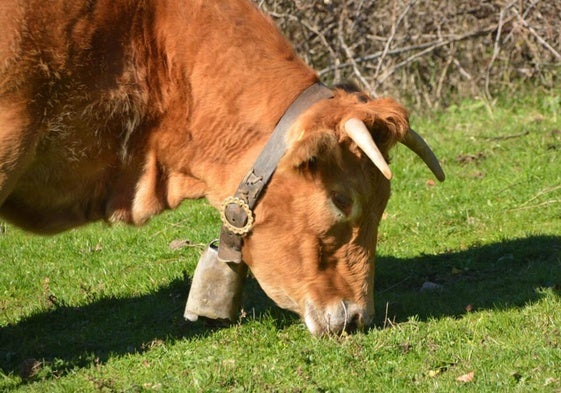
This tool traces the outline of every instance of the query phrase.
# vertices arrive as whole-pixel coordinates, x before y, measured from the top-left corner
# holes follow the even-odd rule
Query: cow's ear
[[[293,137],[289,138],[287,151],[283,161],[283,165],[300,171],[311,172],[313,173],[322,162],[326,162],[337,160],[340,151],[337,139],[333,132],[329,130],[316,131],[309,131],[301,130],[298,132],[293,133]]]
[[[397,102],[389,98],[381,98],[372,101],[371,106],[371,111],[366,121],[377,145],[383,152],[387,152],[394,144],[403,139],[409,128],[408,111]]]

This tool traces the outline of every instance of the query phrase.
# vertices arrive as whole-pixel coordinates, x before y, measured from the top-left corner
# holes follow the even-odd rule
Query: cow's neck
[[[227,195],[231,195],[264,146],[276,123],[293,100],[303,91],[317,80],[315,73],[296,57],[291,47],[268,20],[248,2],[234,0],[225,8],[223,2],[202,2],[190,12],[181,15],[169,14],[169,3],[159,2],[154,25],[160,38],[149,54],[154,67],[165,64],[166,70],[148,73],[154,80],[149,85],[158,87],[159,91],[151,96],[159,98],[155,106],[162,109],[154,123],[157,129],[147,141],[146,156],[142,176],[137,186],[133,206],[133,219],[138,222],[164,208],[175,207],[182,199],[206,196],[212,204],[218,205]],[[213,21],[206,24],[193,23],[200,20]]]

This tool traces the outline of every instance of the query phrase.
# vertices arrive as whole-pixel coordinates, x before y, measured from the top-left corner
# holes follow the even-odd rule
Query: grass
[[[481,100],[467,101],[438,114],[412,119],[416,129],[428,139],[442,161],[448,177],[443,184],[434,184],[427,169],[403,148],[396,149],[393,159],[393,195],[380,229],[376,282],[376,324],[366,332],[338,338],[312,338],[294,315],[274,307],[252,279],[248,283],[243,314],[238,323],[226,328],[183,322],[182,315],[189,279],[204,244],[216,236],[219,226],[218,214],[203,201],[189,202],[176,211],[159,216],[143,229],[95,224],[53,237],[34,237],[6,224],[0,224],[0,391],[36,392],[253,391],[445,391],[561,391],[561,136],[561,95],[532,93],[524,96],[503,98],[493,105]],[[190,246],[172,250],[169,245],[173,239],[189,239]],[[420,291],[430,282],[434,289]]]

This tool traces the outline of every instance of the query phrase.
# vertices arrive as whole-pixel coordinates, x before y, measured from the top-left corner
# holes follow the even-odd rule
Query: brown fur
[[[270,20],[246,0],[141,0],[52,0],[3,0],[0,4],[0,217],[37,233],[54,233],[96,220],[121,221],[139,224],[165,209],[174,208],[184,199],[205,197],[216,206],[234,190],[259,153],[279,118],[296,96],[317,80],[315,73],[298,58]],[[352,116],[364,119],[384,155],[408,130],[407,112],[391,99],[371,100],[362,93],[338,88],[334,98],[319,103],[302,115],[287,136],[289,148],[256,211],[256,226],[244,245],[244,258],[265,290],[281,305],[304,315],[305,309],[320,310],[343,300],[366,310],[365,319],[373,312],[373,274],[377,226],[389,195],[389,184],[343,133],[342,124]],[[332,194],[351,202],[348,210],[334,208]]]

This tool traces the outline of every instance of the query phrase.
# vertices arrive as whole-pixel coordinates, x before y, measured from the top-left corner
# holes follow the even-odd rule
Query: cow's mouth
[[[371,318],[368,314],[365,308],[353,302],[342,300],[336,303],[333,303],[323,308],[317,307],[312,301],[307,301],[305,306],[303,318],[307,327],[312,334],[317,336],[326,335],[339,335],[343,333],[350,333],[362,329],[370,324]]]

